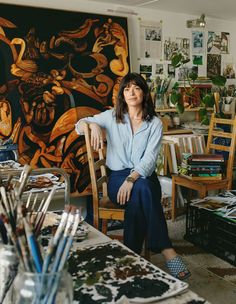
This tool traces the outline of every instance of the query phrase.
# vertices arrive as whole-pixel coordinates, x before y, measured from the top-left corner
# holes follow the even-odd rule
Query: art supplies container
[[[0,247],[0,303],[5,303],[9,304],[13,303],[13,290],[12,292],[13,281],[17,274],[18,264],[18,258],[15,252],[15,250],[14,246],[1,244]]]
[[[73,284],[71,275],[65,270],[54,273],[36,273],[19,271],[16,278],[14,282],[14,303],[19,304],[27,304],[31,303],[38,304],[72,304],[73,300]]]

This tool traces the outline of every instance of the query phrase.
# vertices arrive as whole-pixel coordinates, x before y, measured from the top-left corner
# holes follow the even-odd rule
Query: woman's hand
[[[94,150],[98,151],[99,147],[103,148],[103,136],[101,127],[98,124],[94,123],[90,123],[89,125],[91,132],[91,144]]]
[[[124,205],[125,203],[129,201],[131,194],[132,189],[133,187],[133,183],[131,182],[129,182],[125,180],[119,189],[117,195],[117,201],[120,205]]]

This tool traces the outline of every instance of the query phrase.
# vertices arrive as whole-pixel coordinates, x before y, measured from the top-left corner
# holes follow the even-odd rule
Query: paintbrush
[[[51,261],[53,255],[58,244],[59,240],[61,237],[63,232],[66,225],[66,224],[70,210],[70,206],[66,204],[65,209],[61,217],[61,220],[54,236],[51,240],[47,249],[47,251],[43,264],[43,268],[42,272],[45,273],[48,271],[49,265]]]
[[[35,267],[37,272],[40,273],[42,272],[42,258],[41,253],[39,249],[39,247],[32,230],[29,224],[26,219],[26,218],[23,217],[23,221],[26,235],[28,244],[31,254]]]
[[[49,193],[49,194],[46,200],[42,209],[42,214],[41,214],[39,219],[36,223],[35,230],[34,228],[36,238],[40,233],[41,228],[43,224],[44,220],[46,216],[47,211],[50,203],[56,191],[57,186],[53,186],[53,187]]]
[[[32,169],[29,165],[25,165],[22,171],[18,182],[15,188],[15,194],[17,199],[20,199],[25,187],[29,176],[32,170]]]
[[[80,210],[77,209],[76,212],[72,229],[70,234],[67,240],[67,242],[64,251],[62,255],[58,269],[58,271],[62,271],[65,263],[69,254],[70,249],[72,245],[74,236],[75,236],[77,229],[81,219],[81,214]]]

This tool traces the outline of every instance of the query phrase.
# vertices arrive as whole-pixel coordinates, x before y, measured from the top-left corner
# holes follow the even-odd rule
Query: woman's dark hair
[[[148,121],[152,120],[153,116],[156,116],[156,114],[153,102],[150,93],[149,88],[145,80],[140,74],[136,73],[130,73],[125,76],[122,79],[119,87],[116,105],[116,119],[117,123],[124,122],[124,114],[128,112],[128,107],[126,101],[125,103],[124,95],[123,93],[125,88],[131,84],[134,84],[141,88],[143,92],[142,113],[142,119]]]

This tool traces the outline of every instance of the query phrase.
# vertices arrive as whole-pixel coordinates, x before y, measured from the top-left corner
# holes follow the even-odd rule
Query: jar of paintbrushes
[[[13,188],[10,184],[11,178],[6,186],[0,186],[0,218],[6,230],[8,242],[13,245],[13,252],[19,259],[19,269],[13,284],[13,300],[5,303],[24,304],[30,303],[39,304],[69,304],[73,302],[73,286],[71,276],[65,269],[65,265],[79,224],[82,219],[81,215],[81,211],[74,206],[66,205],[55,233],[50,240],[46,251],[40,244],[39,240],[40,231],[44,221],[48,207],[52,199],[55,192],[55,188],[48,192],[47,197],[37,204],[41,206],[35,215],[33,211],[37,203],[38,198],[31,195],[28,196],[27,202],[22,202],[22,195],[26,185],[31,169],[29,166],[25,166],[18,181]],[[6,260],[7,254],[4,252],[0,258],[4,260],[6,265],[13,269],[16,261],[12,258],[7,265]],[[12,281],[13,276],[12,274],[10,284]]]

